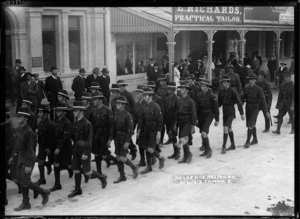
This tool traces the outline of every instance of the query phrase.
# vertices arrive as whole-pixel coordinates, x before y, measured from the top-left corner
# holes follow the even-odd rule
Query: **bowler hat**
[[[57,103],[57,105],[54,109],[57,111],[66,111],[70,110],[66,104],[64,103]]]
[[[110,72],[106,69],[108,68],[103,68],[101,72],[104,73],[108,73]]]
[[[158,67],[158,64],[156,63],[154,63],[153,67],[156,66]]]
[[[257,77],[255,73],[251,73],[248,77],[247,75],[247,79],[250,80],[254,80],[255,79],[256,81]]]
[[[153,89],[152,91],[150,87],[145,87],[143,91],[143,94],[148,95],[153,95],[154,94]]]
[[[86,108],[84,104],[84,102],[80,101],[74,101],[73,106],[73,110],[77,110],[75,109],[82,110],[86,110]]]
[[[205,84],[203,85],[211,86],[211,84],[209,80],[205,79],[204,79],[200,81],[200,84]]]
[[[20,59],[16,59],[15,63],[22,63]]]
[[[118,84],[112,84],[111,91],[120,91],[120,88]]]
[[[183,88],[190,89],[190,87],[188,83],[189,82],[182,82],[181,81],[180,86],[177,87],[179,88]]]
[[[95,82],[92,82],[89,88],[90,89],[97,89],[101,90],[99,83],[94,81]]]
[[[143,91],[145,87],[144,85],[137,85],[136,93],[137,92],[143,92]]]
[[[16,114],[16,116],[24,116],[31,117],[31,114],[29,113],[29,109],[25,108],[22,108],[18,110]]]
[[[57,67],[52,67],[50,71],[51,72],[55,70],[59,70],[58,69]]]
[[[32,77],[33,77],[33,74],[29,72],[26,72],[24,75],[24,77],[27,77],[28,75]]]
[[[172,89],[176,90],[176,83],[171,81],[172,82],[168,82],[168,83],[167,86],[168,84],[168,89]]]
[[[83,91],[85,92],[82,93],[81,100],[85,99],[90,100],[92,100],[92,96],[90,92]]]
[[[231,79],[228,75],[224,75],[222,79],[220,80],[221,82],[225,81],[230,82],[231,80]]]
[[[32,99],[28,97],[26,98],[25,98],[21,101],[27,104],[33,105]]]
[[[79,73],[86,73],[85,69],[84,68],[80,68]]]
[[[101,91],[98,91],[96,92],[92,95],[93,100],[94,99],[99,99],[97,98],[101,99],[104,99],[104,95],[103,94]]]
[[[38,109],[38,111],[41,111],[49,113],[50,111],[49,106],[44,104],[41,104]]]
[[[127,101],[125,97],[124,96],[120,96],[116,99],[116,103],[118,103],[127,104]]]
[[[66,97],[68,99],[69,99],[68,94],[69,93],[65,90],[62,90],[62,89],[58,91],[58,95],[60,95]]]
[[[148,87],[155,88],[156,87],[156,83],[153,81],[148,81],[147,86]]]
[[[118,80],[117,83],[118,85],[123,86],[127,86],[128,84],[123,80]]]

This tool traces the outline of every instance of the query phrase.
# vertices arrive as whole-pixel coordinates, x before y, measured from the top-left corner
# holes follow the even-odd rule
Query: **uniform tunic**
[[[214,118],[218,123],[219,119],[219,111],[217,99],[215,95],[210,91],[208,89],[208,91],[204,93],[204,92],[199,93],[196,98],[196,105],[198,121],[198,126],[200,130],[200,132],[204,132],[209,133],[209,127]]]
[[[31,172],[28,174],[25,173],[25,167],[29,167],[33,168],[35,163],[36,156],[35,155],[35,148],[37,143],[37,139],[35,133],[31,130],[27,124],[17,129],[16,130],[14,137],[16,139],[13,152],[12,154],[13,158],[13,163],[11,166],[11,174],[13,179],[20,184],[25,187],[27,187],[31,181]]]
[[[78,170],[82,169],[84,173],[89,172],[91,169],[91,152],[93,136],[93,129],[91,123],[84,117],[78,121],[73,122],[73,129],[71,135],[71,139],[72,139],[74,143],[73,150],[73,156],[72,167],[74,170]],[[89,157],[85,160],[81,160],[83,154]],[[83,141],[83,145],[80,144],[79,141]]]
[[[129,143],[131,142],[131,138],[133,134],[133,127],[134,125],[132,117],[124,108],[122,111],[118,111],[114,114],[113,129],[113,138],[115,142],[115,151],[116,155],[124,157],[126,157],[128,150],[125,150],[123,147],[126,142]]]
[[[12,125],[11,122],[7,122],[9,123],[5,123],[5,125],[0,127],[5,129],[5,170],[6,170],[5,172],[7,175],[9,168],[8,162],[13,153],[14,145],[16,144],[14,144],[16,140],[14,136],[15,132],[15,130]]]
[[[141,119],[141,118],[143,115],[144,109],[146,105],[146,102],[142,99],[141,101],[137,102],[136,107],[136,112],[134,120],[134,130],[135,128],[138,124],[138,123]],[[136,144],[141,145],[141,142],[139,137],[136,141]]]
[[[65,116],[59,120],[56,121],[55,126],[55,136],[54,140],[55,142],[55,146],[54,151],[59,148],[60,152],[59,155],[54,155],[54,163],[59,163],[61,167],[62,166],[67,166],[71,164],[72,150],[72,144],[71,140],[70,135],[72,131],[72,124]]]
[[[94,135],[93,136],[92,149],[92,153],[100,156],[104,156],[107,155],[108,148],[107,144],[108,140],[112,138],[113,124],[113,115],[111,109],[104,105],[103,104],[100,108],[96,108],[93,112],[91,116],[91,122],[93,126],[93,131]]]
[[[159,86],[156,92],[156,94],[162,98],[163,99],[168,95],[167,88],[168,90],[168,86],[166,85],[162,85],[164,86]]]
[[[132,115],[136,114],[135,113],[135,103],[134,98],[131,93],[129,93],[126,89],[124,92],[120,92],[120,95],[126,97],[129,107],[125,109]]]
[[[266,113],[267,111],[267,107],[264,95],[262,89],[256,85],[253,85],[252,88],[249,84],[249,86],[245,86],[244,90],[244,94],[242,100],[242,101],[246,102],[246,123],[247,127],[253,127],[255,126],[257,117],[260,109],[260,105],[261,105],[263,112]]]
[[[47,149],[51,151],[52,155],[53,153],[53,149],[54,129],[54,125],[47,116],[46,118],[39,123],[38,128],[38,138],[39,150],[38,154],[37,159],[44,161],[45,161],[47,155],[46,151]],[[50,158],[49,156],[49,160],[51,160]]]
[[[179,99],[178,106],[177,116],[176,118],[177,124],[179,128],[179,137],[181,138],[189,136],[189,134],[191,130],[191,125],[195,126],[197,121],[195,104],[193,100],[188,96],[187,96]]]
[[[91,122],[92,116],[92,114],[95,108],[90,105],[89,105],[84,112],[84,113],[85,118],[89,119],[87,120]]]
[[[287,112],[290,112],[291,114],[290,107],[293,106],[294,106],[294,82],[292,81],[288,82],[283,82],[280,86],[280,88],[277,102],[276,107],[279,111],[278,117],[281,118],[283,118]]]
[[[140,133],[141,145],[142,146],[146,148],[150,148],[155,149],[156,145],[156,138],[157,132],[162,130],[163,121],[162,118],[162,113],[160,108],[159,105],[152,100],[150,103],[146,103],[143,114],[139,121],[138,129],[140,129]]]
[[[231,79],[230,84],[231,82],[231,87],[236,90],[236,92],[240,95],[241,95],[243,90],[242,91],[242,86],[239,75],[236,73],[232,73],[234,74],[228,74],[228,75]]]
[[[171,135],[176,136],[176,130],[174,130],[174,126],[176,123],[176,117],[179,105],[179,100],[178,96],[174,93],[175,94],[168,95],[163,103],[164,105],[164,116],[166,124],[166,129],[168,134],[173,134]]]
[[[245,114],[243,109],[242,104],[238,95],[234,89],[230,87],[229,86],[226,90],[225,88],[219,93],[218,100],[218,104],[220,108],[223,104],[223,126],[231,127],[232,121],[236,116],[235,115],[235,109],[234,105],[236,104],[238,105],[238,109],[241,115]]]
[[[271,107],[272,101],[272,94],[270,85],[267,82],[263,81],[258,81],[257,80],[256,85],[260,87],[263,91],[267,106],[268,110],[269,111]],[[260,109],[262,109],[262,104],[260,104]]]

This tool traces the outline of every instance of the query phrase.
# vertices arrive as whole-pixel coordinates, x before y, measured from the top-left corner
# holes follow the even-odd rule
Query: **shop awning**
[[[111,22],[111,33],[148,33],[165,32],[171,30],[172,26],[172,15],[171,8],[166,8],[142,7],[144,8],[137,7],[132,8],[110,8]]]

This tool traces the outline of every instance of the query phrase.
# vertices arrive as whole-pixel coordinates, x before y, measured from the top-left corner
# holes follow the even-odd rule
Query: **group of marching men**
[[[181,79],[180,86],[176,87],[175,81],[166,83],[166,77],[162,76],[155,81],[149,81],[147,86],[138,85],[136,91],[136,100],[126,89],[127,83],[123,80],[119,80],[116,84],[112,84],[110,91],[112,96],[109,108],[98,82],[92,82],[89,88],[89,92],[83,91],[80,100],[75,101],[72,107],[68,106],[66,101],[69,97],[66,91],[62,90],[58,92],[58,103],[54,109],[55,123],[49,119],[50,111],[47,105],[41,104],[38,109],[37,118],[30,108],[32,104],[29,99],[22,99],[22,107],[18,110],[14,120],[6,123],[5,131],[7,139],[7,154],[12,154],[6,158],[7,165],[6,178],[14,180],[18,185],[23,197],[23,203],[13,210],[18,211],[31,208],[28,192],[31,188],[34,192],[34,199],[41,193],[43,205],[48,202],[50,192],[61,190],[60,171],[66,169],[69,173],[70,179],[74,174],[75,182],[75,188],[68,197],[72,197],[82,194],[81,181],[83,175],[86,183],[90,179],[99,179],[104,190],[107,184],[107,175],[103,174],[101,166],[102,160],[106,160],[108,168],[111,164],[116,164],[120,175],[113,183],[119,183],[125,181],[124,163],[133,170],[133,179],[138,176],[138,167],[146,167],[139,174],[145,174],[152,171],[152,165],[159,160],[159,169],[164,168],[165,158],[160,154],[165,132],[168,136],[168,141],[163,144],[173,144],[174,152],[167,158],[178,160],[180,156],[180,150],[183,149],[183,156],[179,163],[190,163],[193,157],[189,147],[192,143],[192,136],[195,132],[195,126],[199,128],[202,138],[201,155],[210,158],[212,154],[208,136],[211,123],[215,120],[214,125],[218,127],[219,119],[219,107],[223,106],[223,125],[224,129],[222,149],[222,154],[235,149],[235,144],[232,123],[235,116],[235,103],[243,121],[246,117],[247,138],[244,148],[258,143],[256,128],[256,119],[261,109],[270,123],[271,118],[269,112],[271,105],[268,101],[267,95],[260,86],[256,85],[257,75],[253,73],[247,78],[248,82],[240,96],[235,89],[230,86],[232,78],[225,74],[221,80],[222,88],[217,95],[212,92],[210,81],[204,78],[200,78],[195,81],[193,75]],[[294,112],[294,85],[291,79],[291,72],[284,72],[285,82],[281,84],[278,100],[276,107],[279,111],[278,118],[278,128],[274,133],[279,134],[284,114]],[[45,166],[49,175],[52,170],[52,164],[54,168],[55,183],[51,189],[44,189],[39,186],[45,184]],[[129,150],[134,161],[137,150],[131,138],[136,128],[136,143],[139,147],[140,159],[138,165],[133,164],[131,160],[126,157]],[[31,182],[31,172],[37,159],[40,178],[36,183]],[[95,155],[96,170],[91,170],[91,153]],[[36,138],[33,125],[35,118],[38,122],[38,138]],[[109,149],[112,141],[114,141],[116,158],[112,155]],[[264,72],[262,71],[258,74],[259,82],[264,84]],[[226,148],[228,136],[231,142],[230,148]],[[38,143],[38,157],[34,157],[37,143]],[[246,102],[245,114],[243,108],[243,102]],[[292,134],[294,130],[294,122],[292,118]],[[267,125],[264,132],[270,131]],[[9,119],[9,111],[7,111],[7,119]],[[71,117],[74,122],[69,122]],[[14,131],[13,127],[18,127]]]

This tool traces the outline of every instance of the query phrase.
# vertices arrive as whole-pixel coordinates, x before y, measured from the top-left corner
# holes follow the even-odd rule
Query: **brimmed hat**
[[[291,77],[292,73],[291,71],[284,71],[283,73],[283,77]]]
[[[154,94],[153,90],[150,89],[152,88],[147,87],[145,89],[144,87],[143,94],[146,95],[153,95]]]
[[[147,86],[148,87],[155,88],[156,87],[156,83],[153,81],[148,81]]]
[[[106,69],[108,68],[103,68],[101,72],[104,73],[108,73],[110,72]]]
[[[81,101],[74,101],[73,106],[73,110],[77,109],[80,110],[86,110],[86,108],[83,102]]]
[[[84,68],[80,68],[79,73],[86,73],[85,69]]]
[[[144,85],[137,85],[136,93],[137,92],[143,92],[143,91],[145,87]]]
[[[177,87],[179,88],[183,88],[190,89],[190,87],[188,83],[189,82],[182,82],[181,81],[180,86]]]
[[[120,88],[118,84],[112,84],[111,91],[115,91],[119,92],[120,90]]]
[[[35,76],[39,76],[39,73],[33,73],[34,78]]]
[[[27,77],[28,75],[32,77],[33,77],[33,74],[29,72],[26,72],[24,75],[24,77]]]
[[[118,80],[117,83],[119,86],[128,86],[128,84],[123,80]]]
[[[258,75],[261,75],[266,78],[267,77],[266,73],[262,70],[261,69],[258,73]]]
[[[81,99],[81,100],[85,99],[90,100],[92,100],[92,94],[89,92],[84,91],[82,94]]]
[[[251,80],[255,79],[256,81],[257,77],[255,73],[252,73],[248,76],[247,77],[248,80]]]
[[[164,76],[166,75],[160,75],[159,79],[158,77],[157,80],[158,81],[166,81],[168,79]]]
[[[57,111],[66,111],[70,110],[66,104],[64,103],[57,103],[57,105],[54,109]]]
[[[30,114],[28,109],[26,108],[22,108],[18,110],[16,114],[16,116],[24,116],[31,117],[31,114]]]
[[[16,59],[15,63],[22,63],[20,59]]]
[[[128,104],[126,98],[124,96],[120,96],[116,99],[116,103]]]
[[[225,81],[230,82],[231,80],[231,79],[228,75],[224,75],[222,79],[220,80],[221,82]]]
[[[189,74],[187,77],[187,79],[193,79],[194,81],[195,77],[193,74]]]
[[[69,93],[65,90],[59,90],[58,92],[58,96],[59,95],[66,97],[68,99],[69,99],[68,94]]]
[[[32,98],[25,98],[21,101],[27,104],[33,105],[33,103],[31,99]]]
[[[89,88],[90,89],[97,89],[101,90],[100,86],[98,82],[92,82]]]
[[[168,84],[168,89],[172,89],[176,90],[176,83],[174,82],[168,82],[167,86]]]
[[[42,104],[41,104],[38,109],[38,111],[42,111],[45,112],[50,113],[50,110],[48,105]]]
[[[50,71],[51,72],[55,70],[59,70],[58,69],[57,67],[52,67]]]
[[[26,72],[26,69],[22,66],[20,67],[19,67],[18,71],[21,71],[22,70]]]
[[[154,63],[153,67],[156,66],[158,67],[158,64],[156,63]]]
[[[92,99],[104,99],[104,96],[102,92],[100,91],[95,92],[92,96]]]
[[[209,80],[205,79],[202,80],[198,83],[203,84],[209,86],[211,86],[211,84]]]

